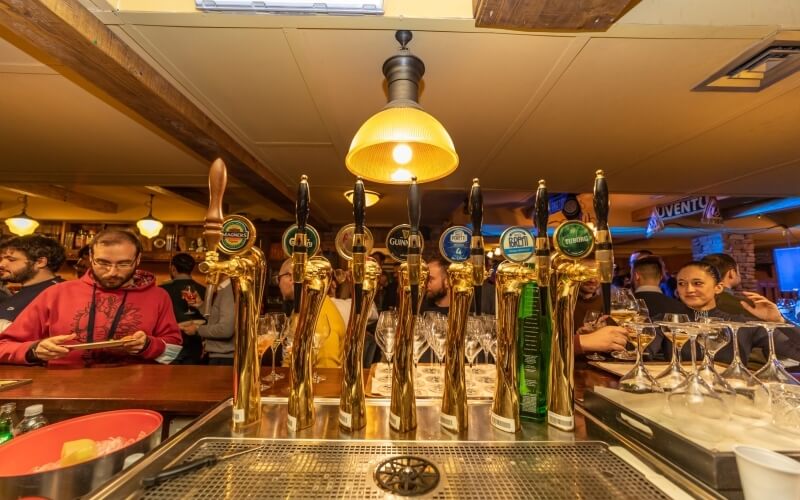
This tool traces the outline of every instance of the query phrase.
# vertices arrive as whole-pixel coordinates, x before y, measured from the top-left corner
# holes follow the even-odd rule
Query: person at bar
[[[723,284],[717,268],[705,261],[693,261],[683,266],[677,274],[678,286],[678,294],[681,300],[690,310],[689,320],[693,319],[692,312],[701,312],[706,316],[741,322],[751,321],[750,317],[733,315],[717,308],[716,298],[723,289]],[[787,326],[776,329],[774,336],[776,355],[779,357],[800,360],[800,329],[787,324]],[[752,351],[756,346],[765,353],[769,353],[768,337],[764,328],[757,326],[741,328],[738,333],[738,340],[741,358],[746,364]],[[780,323],[786,323],[776,305],[760,294],[745,292],[745,296],[754,304],[749,307],[749,312],[761,321]],[[733,357],[733,350],[730,343],[718,352],[715,359],[722,362],[730,362]],[[671,358],[671,346],[664,342],[662,352],[667,358]],[[684,348],[687,357],[689,348],[687,344]]]
[[[79,249],[77,256],[78,258],[76,262],[73,267],[76,274],[76,278],[81,278],[86,272],[90,266],[90,260],[89,262],[90,252],[91,248],[90,245],[85,245]]]
[[[318,319],[318,323],[327,323],[330,328],[330,333],[320,349],[317,358],[315,366],[321,368],[342,368],[343,346],[345,330],[345,324],[340,313],[327,294],[323,301],[321,310]],[[284,261],[280,268],[278,276],[278,284],[284,303],[284,310],[289,315],[293,309],[292,305],[295,298],[292,277],[292,262],[291,258]],[[289,357],[284,355],[284,363],[288,363]]]
[[[215,291],[207,324],[200,324],[190,321],[178,323],[182,333],[189,338],[198,338],[202,340],[200,358],[204,350],[209,365],[223,365],[232,366],[234,355],[234,341],[236,310],[235,301],[231,279],[222,274],[221,280]],[[194,295],[195,299],[189,303],[195,308],[201,309],[204,303],[200,295]]]
[[[584,319],[589,311],[602,312],[602,298],[598,279],[592,279],[581,283],[576,303],[573,318],[576,331],[574,337],[574,352],[576,356],[590,352],[608,352],[624,350],[628,340],[627,332],[624,328],[614,325],[608,325],[596,327],[584,325]],[[609,317],[605,316],[600,319],[598,323],[605,321]]]
[[[127,231],[110,229],[99,232],[92,242],[90,255],[91,269],[79,280],[66,281],[50,287],[38,295],[0,336],[0,363],[73,367],[87,367],[105,364],[120,364],[155,360],[162,363],[170,362],[180,350],[181,338],[168,294],[156,286],[154,274],[138,269],[142,248],[138,236]],[[99,342],[113,339],[126,341],[121,347],[87,350],[70,350],[68,344]]]
[[[199,308],[188,302],[185,297],[198,298],[205,297],[206,288],[193,279],[191,275],[195,267],[195,258],[186,253],[178,253],[171,258],[169,270],[171,279],[160,286],[167,291],[171,300],[174,313],[179,326],[186,323],[205,319]],[[182,350],[172,364],[201,364],[203,345],[201,338],[193,334],[187,334],[185,329],[182,329]]]
[[[649,255],[632,261],[632,283],[635,297],[644,301],[647,306],[651,320],[660,320],[667,313],[674,313],[683,314],[687,313],[687,308],[683,303],[664,294],[660,284],[663,274],[663,264],[660,258],[653,255]]]
[[[29,235],[10,238],[0,245],[0,279],[21,285],[20,291],[0,302],[0,320],[13,322],[22,311],[43,291],[49,287],[64,281],[61,277],[55,274],[63,263],[66,257],[64,248],[55,239],[40,235]]]
[[[748,309],[753,306],[746,297],[738,297],[733,290],[737,287],[741,285],[742,280],[738,264],[732,256],[724,253],[717,253],[707,255],[700,260],[710,264],[716,268],[721,278],[720,281],[724,289],[715,297],[717,308],[727,313],[745,317],[755,320],[759,318]]]
[[[438,255],[427,262],[429,274],[426,286],[426,291],[425,300],[422,305],[421,312],[432,311],[439,312],[446,315],[449,313],[450,303],[450,297],[449,295],[450,285],[447,273],[449,263]]]

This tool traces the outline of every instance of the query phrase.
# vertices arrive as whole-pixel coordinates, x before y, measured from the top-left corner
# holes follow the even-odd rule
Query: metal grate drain
[[[248,441],[207,438],[197,442],[182,458],[189,460],[212,454],[225,454],[268,443],[265,448],[170,481],[145,492],[144,498],[172,500],[179,498],[343,498],[382,498],[391,494],[379,488],[375,481],[378,465],[390,458],[405,455],[429,460],[441,474],[441,481],[424,497],[437,499],[454,498],[477,499],[496,498],[587,498],[630,499],[668,498],[641,474],[608,450],[605,444],[597,442],[563,443],[537,442],[416,442],[283,440]]]
[[[410,456],[393,457],[382,462],[377,467],[375,473],[375,479],[378,486],[387,492],[404,496],[420,496],[433,490],[439,484],[440,474],[435,465],[423,458]]]

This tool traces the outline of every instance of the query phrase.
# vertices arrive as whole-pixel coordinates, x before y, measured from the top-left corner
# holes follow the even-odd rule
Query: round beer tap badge
[[[553,238],[554,245],[556,250],[563,255],[575,259],[580,259],[588,256],[592,251],[594,247],[594,238],[593,231],[587,225],[582,222],[576,221],[566,221],[556,228]]]
[[[315,256],[318,252],[320,248],[320,236],[316,229],[310,225],[306,225],[306,244],[309,258]],[[284,252],[287,256],[291,256],[294,248],[294,238],[298,228],[297,224],[293,224],[283,233],[282,240],[282,245]]]
[[[409,241],[409,237],[411,232],[411,226],[407,224],[401,224],[391,229],[388,234],[386,240],[386,246],[391,257],[398,262],[405,262],[407,258]],[[420,252],[424,251],[424,242],[420,234]]]
[[[527,262],[534,256],[535,250],[534,239],[530,231],[523,227],[513,226],[505,230],[500,237],[500,248],[504,257],[509,261],[517,263],[523,263]]]
[[[464,262],[470,258],[470,246],[472,234],[471,230],[463,226],[454,226],[445,230],[440,237],[439,244],[440,251],[442,256],[452,263],[460,262]]]
[[[251,248],[255,242],[256,232],[253,223],[246,218],[238,215],[231,215],[224,219],[221,230],[221,238],[218,246],[223,253],[230,255],[243,253]]]
[[[340,229],[335,238],[335,246],[340,256],[349,261],[353,259],[353,242],[355,231],[355,224],[348,224]],[[368,228],[364,227],[364,239],[365,253],[368,255],[373,247],[374,243],[374,238],[371,232]]]

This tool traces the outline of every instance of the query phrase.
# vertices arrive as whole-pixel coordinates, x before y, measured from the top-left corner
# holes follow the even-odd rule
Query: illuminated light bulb
[[[36,229],[39,225],[37,221],[23,215],[6,219],[5,222],[9,229],[9,231],[18,236],[24,236],[33,234]]]
[[[152,238],[158,235],[163,227],[163,223],[162,223],[156,219],[152,219],[148,218],[137,221],[136,225],[142,235],[148,238]]]
[[[397,182],[407,182],[411,181],[412,175],[408,169],[400,168],[396,170],[391,174],[391,180]]]
[[[393,149],[392,154],[394,161],[398,164],[403,165],[407,164],[412,160],[413,154],[411,147],[406,144],[402,143],[396,145]]]

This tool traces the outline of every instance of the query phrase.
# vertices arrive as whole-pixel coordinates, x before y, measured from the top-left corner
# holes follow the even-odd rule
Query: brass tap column
[[[507,432],[518,432],[521,428],[519,398],[519,374],[517,334],[518,330],[518,315],[521,292],[526,283],[536,282],[537,272],[529,265],[510,262],[504,262],[499,265],[495,275],[495,282],[497,301],[497,344],[496,361],[497,379],[491,413],[492,425]]]
[[[452,263],[447,270],[450,283],[450,305],[448,317],[448,328],[446,342],[444,385],[440,418],[440,423],[444,428],[454,432],[460,432],[468,429],[468,418],[464,363],[465,337],[468,316],[473,297],[474,286],[473,275],[473,265],[469,263]]]
[[[260,364],[257,347],[257,329],[259,312],[263,297],[266,273],[266,260],[261,250],[253,246],[256,236],[254,227],[248,219],[235,215],[222,219],[222,199],[226,183],[226,168],[222,160],[218,159],[212,165],[209,175],[210,202],[204,233],[209,245],[205,261],[199,265],[200,271],[207,274],[212,293],[206,296],[206,310],[210,310],[214,288],[223,274],[231,278],[235,304],[234,358],[233,423],[235,429],[246,427],[260,421]],[[219,261],[218,249],[230,256],[229,260]]]
[[[421,210],[421,197],[415,177],[409,187],[408,207],[409,221],[407,261],[400,266],[398,296],[398,322],[396,330],[394,361],[392,371],[392,392],[390,408],[390,427],[400,433],[410,432],[417,427],[414,381],[414,330],[421,305],[425,296],[428,273],[427,265],[421,260],[422,238],[419,229]]]

